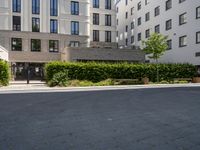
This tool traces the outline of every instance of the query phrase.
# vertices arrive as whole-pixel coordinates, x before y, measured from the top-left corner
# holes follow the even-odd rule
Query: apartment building
[[[168,36],[168,49],[164,55],[159,61],[167,63],[169,62],[174,63],[191,63],[195,65],[200,65],[200,0],[120,0],[116,2],[117,20],[116,22],[117,26],[117,37],[116,39],[120,47],[127,47],[142,48],[142,41],[148,39],[151,34],[155,32],[163,34]]]

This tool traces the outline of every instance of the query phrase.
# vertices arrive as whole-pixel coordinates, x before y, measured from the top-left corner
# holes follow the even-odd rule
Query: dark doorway
[[[44,78],[44,63],[24,63],[18,62],[16,63],[12,63],[12,75],[14,80],[27,80],[28,78],[28,72],[29,74],[29,80],[43,80]]]

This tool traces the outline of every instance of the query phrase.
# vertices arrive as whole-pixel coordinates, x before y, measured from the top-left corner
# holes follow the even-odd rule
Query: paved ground
[[[200,87],[191,87],[189,88],[175,88],[153,89],[117,90],[108,91],[72,92],[52,93],[0,94],[0,150],[200,150]]]

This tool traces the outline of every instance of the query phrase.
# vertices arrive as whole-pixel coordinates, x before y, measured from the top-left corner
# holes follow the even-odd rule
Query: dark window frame
[[[22,51],[22,38],[11,38],[11,51]],[[15,39],[16,44],[14,45],[13,43]],[[21,42],[19,43],[18,44],[20,45],[17,45],[17,42]],[[17,49],[14,49],[14,47],[17,48]],[[20,49],[18,49],[18,48],[19,48]]]
[[[172,28],[172,19],[170,19],[166,21],[166,29],[165,27],[166,31],[173,29]],[[171,25],[170,26],[169,28],[168,25],[169,21]]]
[[[197,32],[196,33],[196,44],[200,44],[200,37],[198,40],[198,34],[200,34],[200,31],[199,31]]]
[[[71,1],[71,15],[79,15],[79,2],[77,1]]]
[[[167,40],[167,47],[168,45],[167,50],[171,50],[172,48],[172,39],[168,39],[170,40]]]
[[[50,0],[50,16],[58,16],[58,0]]]
[[[58,20],[56,19],[50,19],[50,33],[56,33],[54,34],[58,33]]]
[[[41,52],[41,40],[39,39],[31,39],[31,52]],[[39,44],[39,48],[37,49],[36,50],[33,46],[33,44],[36,44],[36,43],[33,42],[39,42],[37,44]]]
[[[187,38],[187,35],[186,35],[179,37],[179,47],[186,47],[188,45],[186,44],[187,45],[182,45],[181,40],[183,38]]]
[[[21,0],[12,0],[12,11],[15,13],[21,13]]]
[[[105,42],[107,42],[111,43],[112,41],[112,32],[110,31],[105,31]]]
[[[32,14],[40,14],[40,0],[32,0]]]
[[[32,32],[40,32],[40,18],[32,17]],[[37,22],[39,20],[39,28],[35,29],[37,28],[34,28],[34,23],[38,23]],[[35,25],[35,27],[37,27],[36,24]],[[35,22],[33,21],[37,21]]]
[[[200,14],[198,14],[198,9],[200,12],[200,7],[199,5],[196,9],[196,19],[200,19]],[[198,17],[198,15],[199,15],[199,16]]]
[[[112,26],[112,16],[109,14],[105,14],[105,26]]]
[[[93,30],[93,41],[95,42],[99,42],[99,30]]]
[[[166,11],[171,9],[172,7],[172,0],[168,0],[165,2],[166,8],[165,7]],[[169,6],[169,4],[170,4],[170,5]]]
[[[99,25],[99,19],[100,21],[99,14],[99,13],[93,13],[93,25]]]
[[[21,31],[21,16],[13,16],[12,19],[13,17],[12,26],[13,31]],[[17,20],[18,19],[20,20]]]
[[[77,21],[71,21],[71,35],[79,35],[79,22]]]
[[[181,22],[182,20],[181,19],[183,18],[180,18],[188,13],[186,12],[185,12],[179,15],[179,25],[182,25],[187,23],[187,21],[183,22]]]
[[[59,40],[49,40],[49,52],[52,53],[58,53],[59,51]]]

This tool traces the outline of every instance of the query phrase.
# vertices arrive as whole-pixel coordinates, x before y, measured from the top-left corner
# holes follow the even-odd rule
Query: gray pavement
[[[94,91],[70,92],[34,93],[30,93],[0,94],[0,150],[200,150],[200,87],[180,87],[178,88],[126,89]]]

